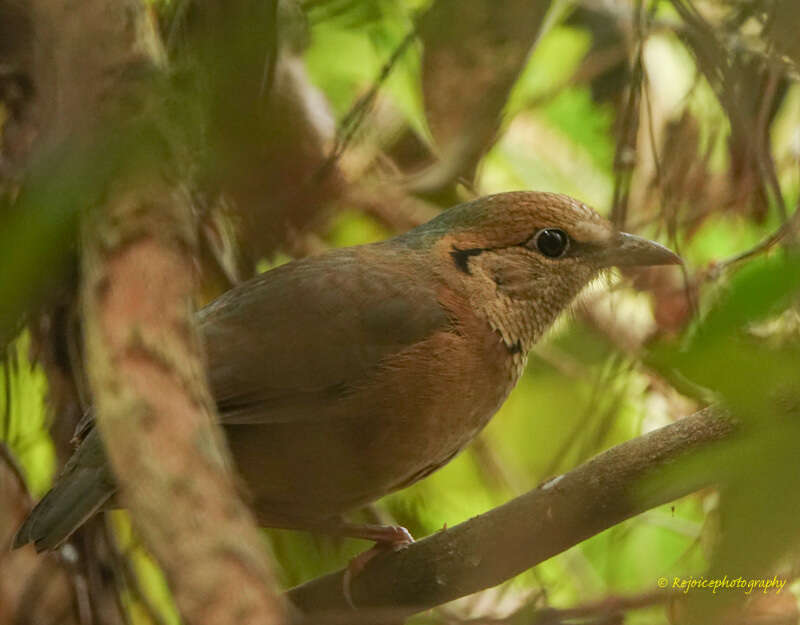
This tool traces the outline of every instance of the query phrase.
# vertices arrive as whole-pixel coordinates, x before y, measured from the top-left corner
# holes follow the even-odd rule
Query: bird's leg
[[[403,547],[414,542],[413,538],[406,528],[401,526],[369,524],[357,524],[338,519],[331,527],[331,533],[340,536],[375,541],[377,547],[396,549]]]
[[[374,546],[351,559],[345,571],[343,578],[343,594],[350,607],[356,609],[352,596],[351,589],[352,580],[360,573],[371,559],[383,552],[398,550],[414,542],[413,538],[406,528],[399,526],[367,524],[354,524],[338,518],[329,521],[322,530],[328,533],[339,536],[376,541]]]

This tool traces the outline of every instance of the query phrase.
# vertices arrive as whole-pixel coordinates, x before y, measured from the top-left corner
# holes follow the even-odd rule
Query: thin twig
[[[644,71],[643,58],[643,49],[644,35],[642,27],[643,0],[638,0],[634,18],[634,28],[637,35],[636,50],[629,83],[626,101],[621,117],[621,123],[619,135],[614,157],[614,168],[615,174],[613,196],[611,212],[611,220],[615,227],[622,229],[627,219],[629,194],[632,175],[636,160],[636,143],[640,119],[640,105],[641,89]]]
[[[775,200],[781,220],[785,222],[788,218],[787,209],[775,170],[774,163],[769,148],[768,134],[769,128],[769,116],[779,80],[779,74],[775,65],[771,64],[768,72],[767,85],[762,98],[757,118],[755,138],[757,164],[761,174],[767,181],[766,187],[771,190]]]
[[[278,23],[278,0],[272,0],[270,22],[266,35],[268,40],[261,83],[259,89],[259,97],[263,100],[272,93],[276,70],[278,54],[280,49],[278,41],[279,34]]]
[[[800,198],[793,215],[781,224],[779,228],[761,241],[751,248],[735,255],[727,259],[717,262],[707,276],[707,280],[715,280],[733,265],[766,252],[786,238],[800,230]]]
[[[417,29],[415,25],[406,35],[383,66],[378,76],[369,90],[356,101],[348,112],[342,119],[338,127],[333,147],[325,161],[317,171],[314,177],[318,181],[324,179],[347,148],[361,124],[373,107],[378,92],[399,60],[417,36]]]

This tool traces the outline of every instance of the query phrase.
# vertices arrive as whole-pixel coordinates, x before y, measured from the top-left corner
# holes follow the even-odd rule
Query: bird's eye
[[[551,258],[557,258],[562,256],[567,250],[569,246],[569,237],[563,230],[550,228],[539,231],[533,238],[533,242],[536,248],[540,252],[545,256]]]

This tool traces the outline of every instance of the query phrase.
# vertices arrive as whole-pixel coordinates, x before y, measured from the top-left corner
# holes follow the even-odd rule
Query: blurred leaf
[[[696,266],[700,266],[713,263],[721,258],[732,256],[742,250],[750,249],[766,236],[778,228],[779,222],[777,215],[773,213],[762,223],[757,223],[740,215],[733,215],[721,211],[710,214],[693,233],[682,254],[687,261]]]
[[[705,317],[697,329],[688,348],[689,350],[696,349],[704,343],[716,342],[742,328],[747,324],[756,322],[787,307],[800,289],[800,255],[777,255],[752,261],[733,276],[727,292]]]
[[[305,19],[292,0],[241,0],[226,2],[210,1],[192,4],[183,28],[183,36],[174,53],[179,87],[170,96],[177,101],[173,124],[187,127],[183,140],[196,168],[192,176],[199,196],[212,205],[221,195],[236,210],[239,240],[250,268],[257,260],[281,249],[292,236],[322,225],[331,202],[340,196],[344,183],[337,163],[328,160],[328,144],[332,140],[335,124],[324,97],[311,83],[299,54],[305,34]]]
[[[55,467],[55,453],[52,441],[48,433],[48,415],[45,402],[45,395],[47,386],[44,374],[40,367],[29,361],[30,337],[25,333],[12,343],[7,352],[7,356],[0,367],[0,440],[6,442],[23,469],[29,489],[33,494],[40,495],[49,488]]]
[[[525,65],[509,96],[506,112],[510,117],[531,105],[535,105],[543,98],[557,95],[573,75],[590,47],[591,39],[588,33],[578,29],[562,26],[558,26],[551,29],[540,38]]]
[[[547,120],[524,112],[516,117],[503,136],[482,161],[480,185],[483,191],[492,192],[526,189],[565,193],[581,200],[601,211],[610,204],[613,189],[609,166],[597,167],[593,157],[584,146],[572,141],[567,135]]]
[[[391,11],[380,11],[377,19],[361,28],[337,21],[321,21],[313,26],[311,44],[304,56],[311,80],[324,91],[338,117],[344,117],[361,95],[369,89],[378,77],[384,65],[413,27],[409,13],[396,8]],[[385,92],[418,135],[424,138],[428,136],[427,123],[423,112],[418,51],[412,46],[398,59],[387,80]],[[332,58],[338,59],[336,63],[331,63]]]
[[[360,213],[348,212],[343,212],[336,221],[328,235],[333,247],[340,247],[365,244],[386,239],[391,235],[386,229],[373,219]]]
[[[781,52],[789,56],[796,66],[800,66],[800,42],[794,27],[800,19],[800,9],[795,0],[773,0],[768,22],[769,36]]]
[[[48,297],[50,291],[57,288],[71,273],[72,269],[78,205],[75,201],[83,191],[80,181],[72,176],[73,172],[63,172],[63,178],[59,173],[48,172],[49,180],[33,178],[13,204],[0,205],[0,248],[3,252],[0,262],[0,282],[3,286],[3,304],[0,310],[0,348],[5,346],[18,331],[23,317],[42,304]]]
[[[547,104],[544,111],[546,118],[578,146],[583,146],[592,157],[597,167],[607,167],[613,160],[614,149],[611,138],[613,115],[611,108],[606,105],[597,105],[592,101],[588,88],[577,87],[562,89],[558,95]]]
[[[796,521],[800,511],[800,495],[795,487],[797,442],[800,438],[800,347],[797,337],[788,341],[769,341],[752,333],[753,324],[781,312],[796,301],[800,292],[800,258],[797,254],[777,253],[770,257],[754,260],[733,275],[718,299],[686,339],[683,346],[662,345],[656,350],[658,362],[667,367],[674,367],[689,379],[716,392],[740,424],[739,432],[732,439],[696,453],[654,475],[641,486],[645,489],[669,489],[671,483],[702,475],[715,480],[721,489],[720,520],[721,532],[716,534],[709,575],[713,577],[760,576],[775,570],[781,556],[791,552],[800,542]],[[713,601],[701,593],[690,598],[688,609],[692,623],[711,622],[738,600],[728,594],[724,600]]]
[[[788,305],[800,289],[800,258],[796,255],[777,255],[770,258],[755,260],[734,275],[725,293],[688,336],[685,346],[663,345],[652,352],[653,361],[667,368],[674,368],[694,383],[712,389],[724,397],[730,407],[740,417],[758,417],[768,403],[768,398],[783,389],[800,387],[800,373],[794,363],[800,362],[800,346],[791,344],[779,349],[773,348],[760,339],[746,334],[747,325],[779,312]]]
[[[158,611],[163,625],[179,625],[181,620],[163,573],[154,560],[138,541],[132,531],[129,514],[123,510],[114,510],[109,512],[111,524],[114,530],[114,538],[119,546],[119,551],[127,557],[130,565],[139,582],[139,589],[146,597],[151,607]],[[126,606],[130,613],[134,623],[150,624],[150,620],[147,612],[141,604],[138,597],[129,591],[126,597]]]
[[[500,4],[487,0],[476,0],[466,3],[456,0],[437,0],[420,20],[419,33],[424,46],[422,62],[422,86],[427,117],[436,143],[454,178],[462,175],[471,176],[479,159],[492,143],[511,89],[523,68],[528,54],[538,34],[550,4],[550,0],[511,0]]]

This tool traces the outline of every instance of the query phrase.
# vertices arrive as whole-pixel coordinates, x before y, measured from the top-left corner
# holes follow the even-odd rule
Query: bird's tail
[[[33,509],[17,532],[13,544],[14,549],[33,541],[37,551],[57,549],[88,519],[104,506],[114,493],[116,488],[97,432],[93,430],[88,434],[66,466],[52,488]]]

